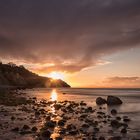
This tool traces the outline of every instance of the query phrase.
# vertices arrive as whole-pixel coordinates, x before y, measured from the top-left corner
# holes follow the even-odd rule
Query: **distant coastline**
[[[82,87],[72,87],[70,88],[77,89],[89,89],[102,90],[140,90],[140,88],[96,88]]]

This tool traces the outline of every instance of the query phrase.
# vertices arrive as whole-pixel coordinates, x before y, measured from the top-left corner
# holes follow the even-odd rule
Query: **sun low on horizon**
[[[55,72],[52,72],[46,75],[49,77],[55,80],[59,79],[64,80],[65,79],[65,75],[59,72],[53,71]]]

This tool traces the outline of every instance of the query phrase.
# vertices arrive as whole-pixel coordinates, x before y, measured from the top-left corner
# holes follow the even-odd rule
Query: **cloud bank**
[[[96,65],[101,58],[106,55],[120,51],[125,50],[136,47],[139,47],[140,43],[140,1],[138,0],[92,0],[38,0],[23,0],[25,1],[17,0],[0,0],[0,56],[1,60],[19,60],[23,62],[32,64],[33,68],[35,68],[39,65],[43,65],[37,71],[56,71],[75,72],[91,66]],[[49,63],[54,65],[46,65]]]
[[[131,87],[135,88],[133,87],[138,88],[140,87],[140,77],[121,77],[117,76],[115,77],[110,77],[105,80],[104,83],[106,83],[113,87],[128,87],[126,88],[130,87],[131,89]]]

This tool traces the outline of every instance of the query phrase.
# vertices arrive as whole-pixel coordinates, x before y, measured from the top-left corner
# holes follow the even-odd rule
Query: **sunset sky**
[[[52,73],[59,76],[73,87],[140,87],[140,0],[0,0],[0,60],[4,63],[13,62],[19,65],[23,65],[34,72],[44,76],[50,76]]]

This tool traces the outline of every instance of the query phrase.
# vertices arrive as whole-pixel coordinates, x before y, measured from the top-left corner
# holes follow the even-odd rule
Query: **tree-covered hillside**
[[[2,87],[6,86],[26,88],[30,88],[43,87],[70,87],[67,83],[61,80],[54,80],[50,78],[46,77],[43,77],[31,72],[32,71],[27,70],[24,66],[18,66],[12,63],[4,64],[0,63],[0,86]]]

